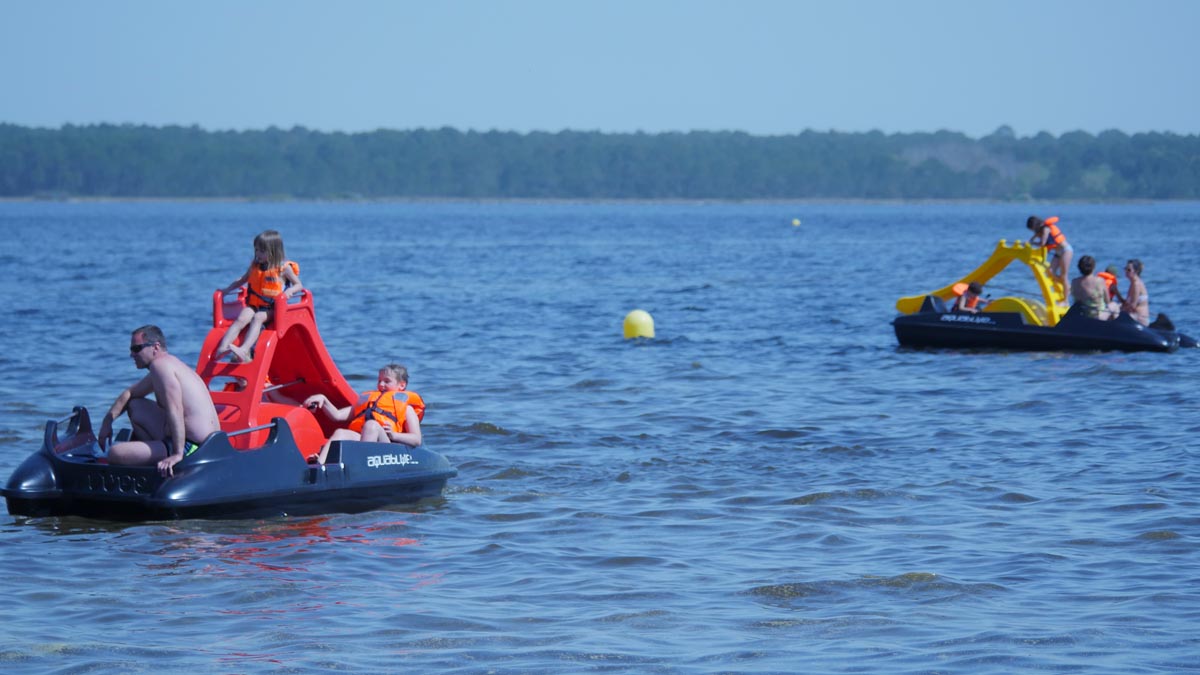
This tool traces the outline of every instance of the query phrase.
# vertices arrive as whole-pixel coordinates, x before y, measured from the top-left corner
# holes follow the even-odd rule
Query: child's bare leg
[[[267,312],[255,312],[249,323],[249,327],[247,329],[240,346],[231,346],[231,350],[244,362],[250,362],[252,359],[251,351],[255,345],[264,324],[268,316]]]
[[[361,440],[365,442],[382,443],[391,443],[387,433],[381,425],[374,420],[369,420],[364,423],[361,434]]]
[[[1065,268],[1063,267],[1061,255],[1057,254],[1051,259],[1050,270],[1050,274],[1053,280],[1060,284],[1061,292],[1065,301],[1070,296],[1070,285],[1066,278]]]
[[[318,456],[318,462],[324,464],[328,455],[329,449],[333,441],[342,440],[359,440],[361,435],[348,429],[339,429],[334,431],[322,448]]]
[[[1069,289],[1069,278],[1070,267],[1073,257],[1073,251],[1069,250],[1063,250],[1060,261],[1060,271],[1062,283],[1064,284],[1064,289]]]
[[[248,325],[255,314],[254,310],[248,307],[243,309],[235,320],[229,327],[219,343],[214,354],[214,358],[220,358],[231,351],[231,345],[243,329]]]

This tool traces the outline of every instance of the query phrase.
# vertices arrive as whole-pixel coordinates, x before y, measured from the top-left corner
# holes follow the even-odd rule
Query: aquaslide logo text
[[[373,455],[367,457],[367,465],[371,468],[377,468],[385,466],[406,466],[412,464],[418,464],[419,462],[413,459],[410,454],[388,454],[386,455]]]

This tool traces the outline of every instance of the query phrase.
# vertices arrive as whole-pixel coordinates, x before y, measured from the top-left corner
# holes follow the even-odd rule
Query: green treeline
[[[330,133],[307,130],[206,131],[197,127],[113,125],[71,126],[51,130],[0,123],[0,197],[61,196],[87,197],[418,198],[734,199],[1200,199],[1200,136],[1153,133],[1127,135],[1121,132],[1048,134],[1019,138],[1006,126],[979,140],[951,132],[901,134],[817,132],[780,136],[755,136],[738,132],[631,134],[565,131],[556,133],[464,132],[453,129]]]

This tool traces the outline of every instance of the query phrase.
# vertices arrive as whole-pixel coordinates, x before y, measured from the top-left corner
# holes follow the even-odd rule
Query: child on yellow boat
[[[326,396],[319,394],[311,396],[304,401],[304,406],[313,410],[319,409],[331,419],[339,421],[349,421],[348,427],[335,430],[324,445],[315,461],[325,463],[331,443],[336,440],[356,440],[379,443],[401,443],[415,447],[422,443],[420,423],[425,407],[423,400],[416,392],[407,391],[408,377],[407,369],[400,364],[390,363],[379,370],[376,390],[363,392],[355,405],[338,409],[332,405]]]
[[[973,281],[968,284],[959,282],[951,288],[958,297],[953,304],[952,311],[957,312],[978,313],[986,305],[988,301],[982,298],[983,285],[977,281]]]
[[[236,360],[248,362],[253,358],[251,352],[263,327],[270,318],[270,310],[277,298],[282,297],[284,302],[303,288],[298,275],[299,265],[286,259],[281,235],[276,230],[267,230],[254,237],[254,257],[247,270],[240,278],[221,291],[226,294],[243,285],[247,285],[246,305],[222,338],[216,349],[216,359],[232,352]],[[240,346],[232,344],[244,328],[246,332]]]
[[[1064,294],[1070,289],[1068,279],[1069,268],[1073,255],[1073,249],[1067,241],[1065,235],[1057,225],[1059,218],[1055,216],[1043,220],[1037,216],[1030,216],[1027,220],[1027,228],[1033,232],[1030,242],[1037,244],[1052,252],[1050,265],[1051,271],[1058,279]]]

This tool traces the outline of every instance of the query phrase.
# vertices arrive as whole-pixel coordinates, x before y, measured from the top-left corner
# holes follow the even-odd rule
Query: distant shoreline
[[[467,201],[572,202],[577,200],[628,203],[663,200],[682,203],[779,201],[889,203],[925,202],[1012,203],[1059,199],[1091,201],[1200,198],[1200,136],[1106,133],[1019,138],[1007,127],[977,141],[955,132],[905,134],[814,132],[763,138],[735,132],[612,135],[595,132],[566,132],[553,134],[465,133],[450,129],[366,133],[351,136],[298,129],[216,134],[193,128],[100,125],[41,131],[0,124],[0,195],[66,201],[78,195],[167,195],[154,201],[212,201],[207,195],[221,195],[218,201],[339,201],[390,202]]]

